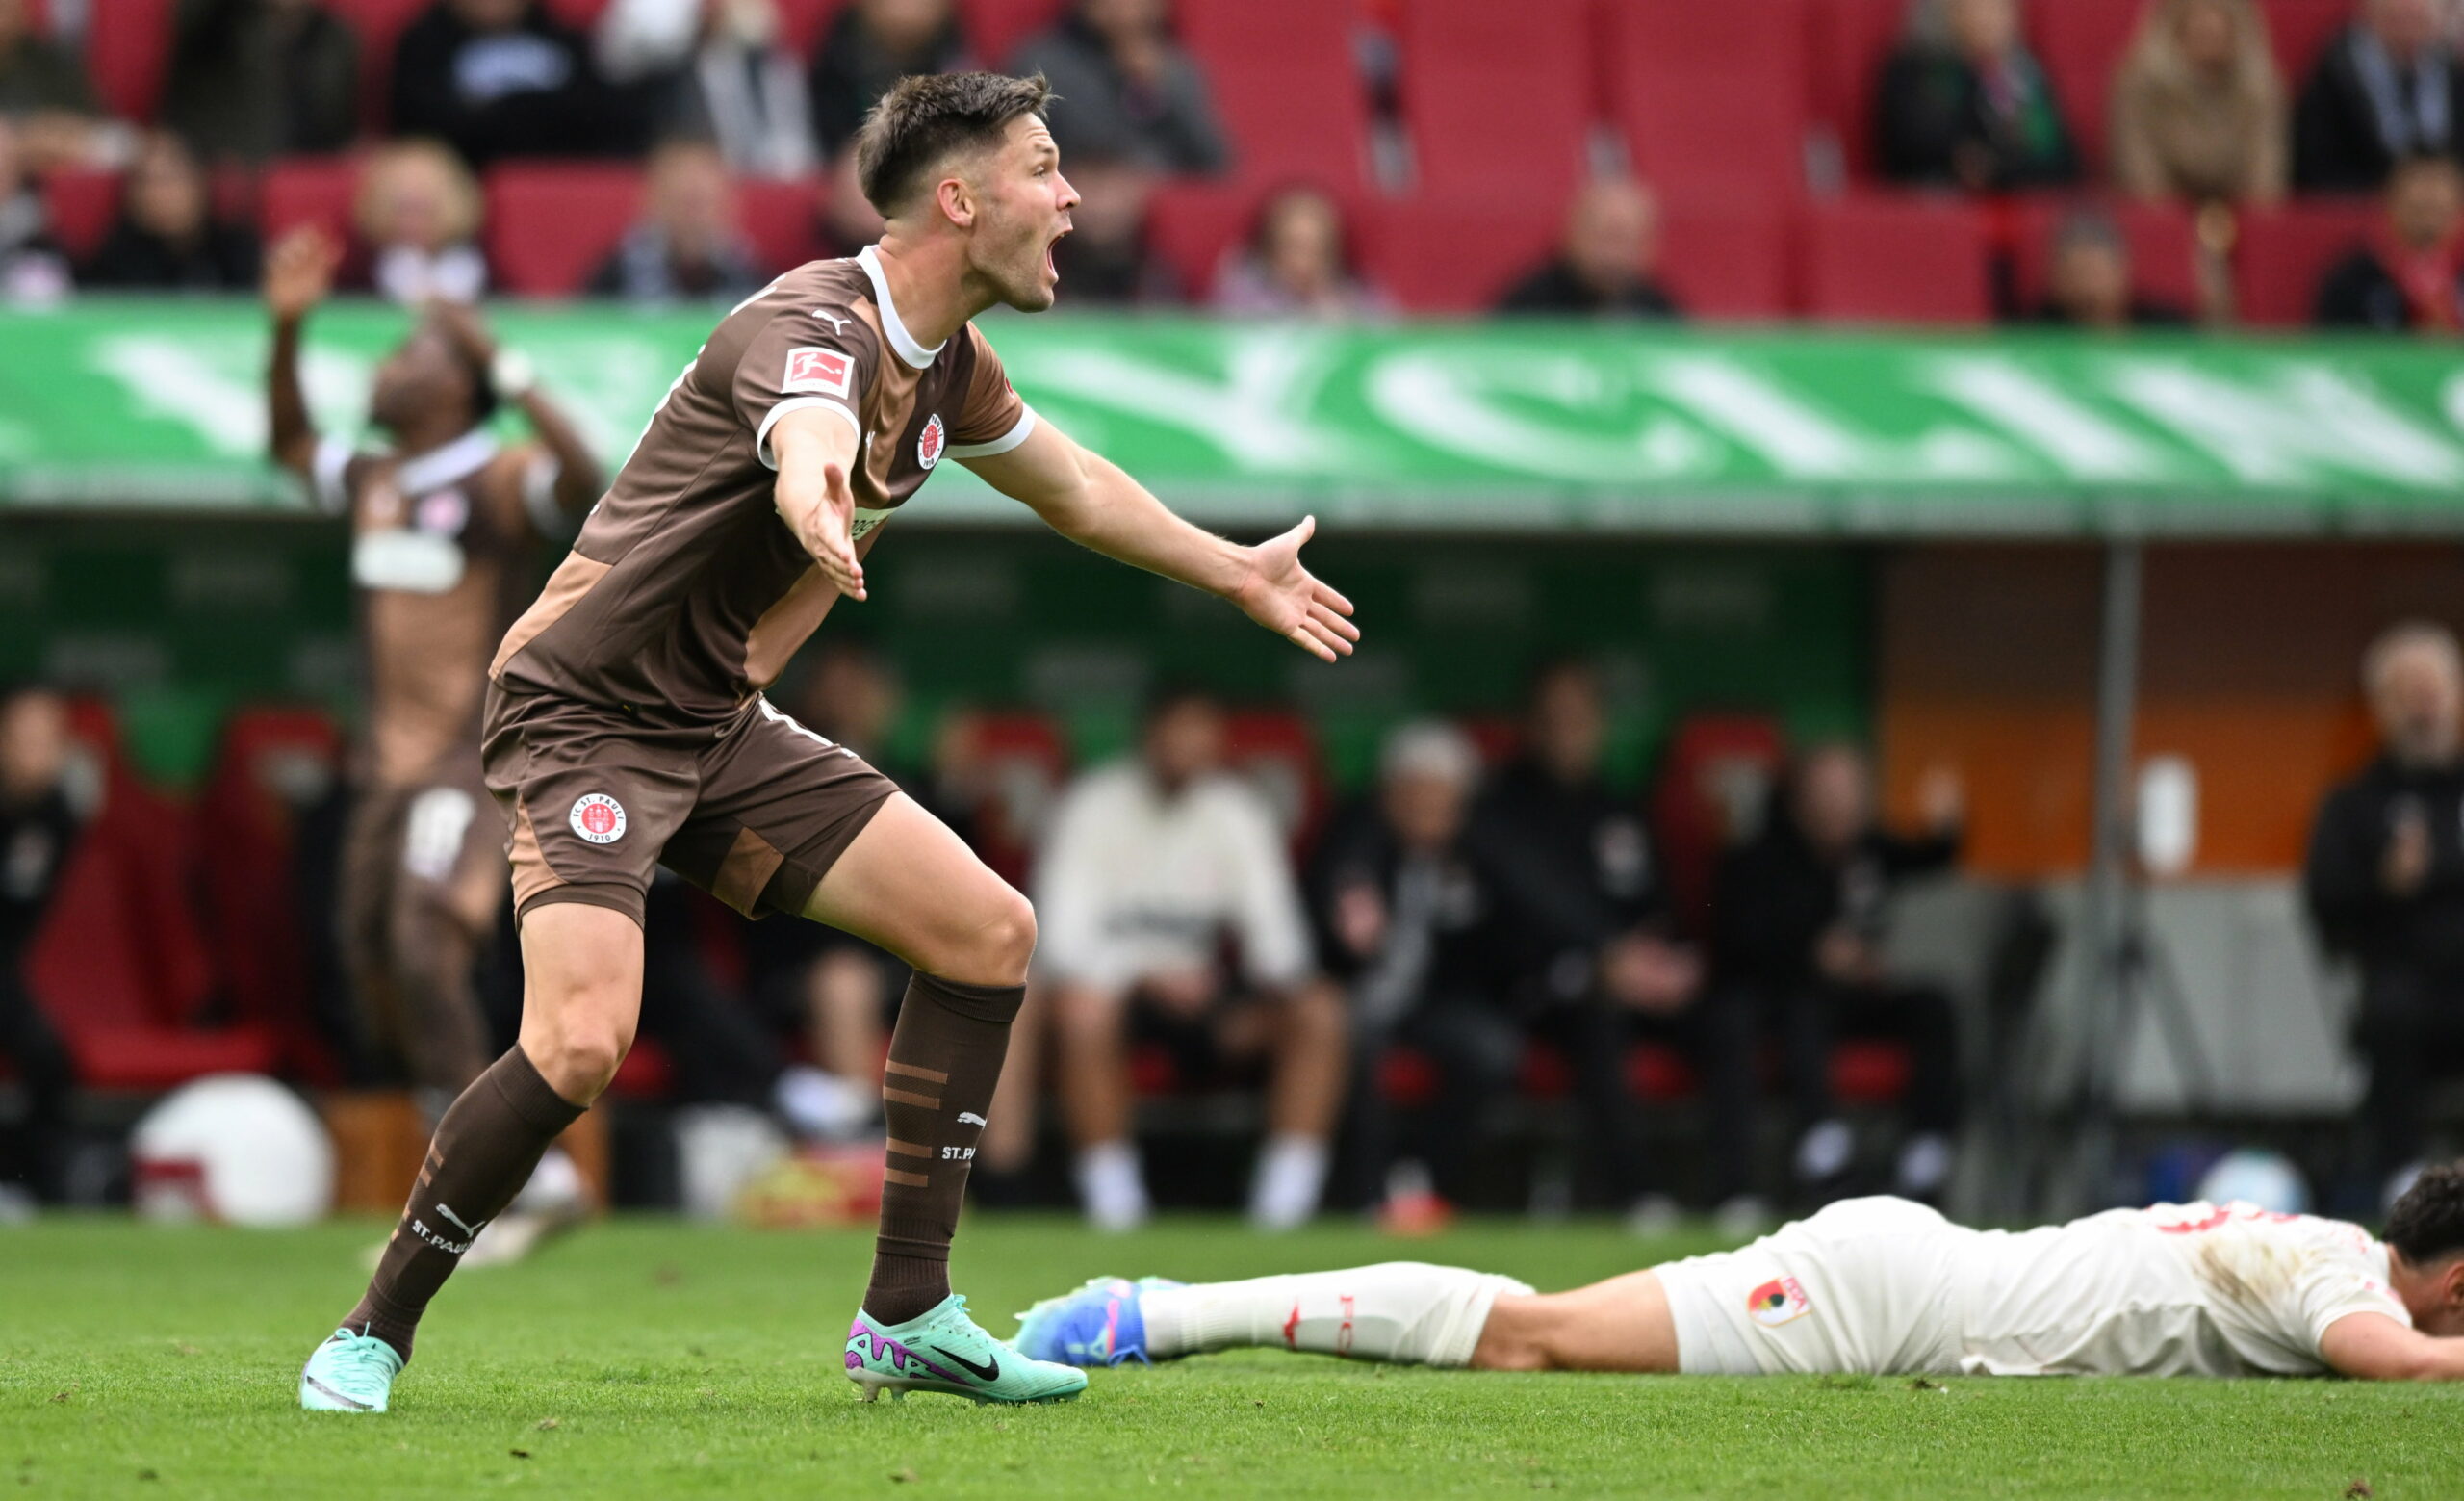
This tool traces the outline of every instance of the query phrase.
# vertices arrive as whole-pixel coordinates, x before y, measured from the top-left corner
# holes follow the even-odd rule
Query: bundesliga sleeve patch
[[[595,792],[582,795],[574,804],[569,815],[569,826],[578,837],[593,844],[605,845],[621,839],[627,829],[627,815],[619,802],[608,794]]]
[[[1796,1279],[1789,1277],[1767,1281],[1754,1289],[1749,1296],[1748,1307],[1750,1314],[1757,1323],[1766,1328],[1776,1328],[1786,1324],[1811,1311],[1810,1300]]]
[[[854,365],[852,356],[840,350],[817,347],[798,347],[788,351],[782,386],[782,391],[817,393],[844,398],[850,394]]]

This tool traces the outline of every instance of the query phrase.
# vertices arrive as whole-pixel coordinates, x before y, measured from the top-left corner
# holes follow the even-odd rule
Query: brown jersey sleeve
[[[863,437],[862,403],[880,357],[880,341],[870,322],[851,307],[790,305],[783,307],[747,342],[732,380],[733,401],[740,420],[755,432],[757,456],[768,467],[777,468],[769,442],[770,430],[779,420],[794,410],[823,406],[845,418],[861,445]]]
[[[970,323],[963,331],[973,348],[972,375],[950,435],[949,455],[962,459],[985,457],[1008,452],[1027,440],[1037,419],[1012,386],[1001,360],[984,335]]]

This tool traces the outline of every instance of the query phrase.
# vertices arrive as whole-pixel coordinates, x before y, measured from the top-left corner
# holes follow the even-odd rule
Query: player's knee
[[[1287,1036],[1316,1050],[1342,1048],[1348,1040],[1349,1019],[1340,994],[1329,986],[1313,983],[1296,988],[1290,996],[1284,1006],[1284,1029]]]
[[[1507,1295],[1497,1299],[1479,1335],[1469,1364],[1476,1369],[1505,1371],[1540,1371],[1553,1368],[1554,1355],[1548,1336],[1549,1310],[1543,1298]]]
[[[973,934],[968,958],[969,966],[987,976],[978,983],[998,984],[1023,984],[1037,941],[1037,923],[1032,905],[1024,895],[1003,883]]]
[[[603,1021],[584,1021],[537,1033],[526,1039],[523,1048],[541,1075],[562,1098],[578,1104],[594,1100],[610,1084],[629,1050],[632,1038],[631,1028]]]

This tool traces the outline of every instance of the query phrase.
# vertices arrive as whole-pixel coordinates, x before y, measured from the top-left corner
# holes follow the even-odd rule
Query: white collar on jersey
[[[870,279],[887,338],[904,362],[917,370],[929,369],[945,346],[923,348],[909,332],[894,305],[886,276],[878,257],[877,246],[867,246],[856,256]]]
[[[395,475],[395,483],[405,495],[416,496],[439,489],[474,474],[497,456],[500,445],[495,435],[484,428],[475,428],[456,439],[403,461]]]

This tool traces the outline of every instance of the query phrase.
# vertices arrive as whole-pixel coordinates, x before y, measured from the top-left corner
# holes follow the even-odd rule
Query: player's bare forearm
[[[298,374],[300,339],[304,317],[295,314],[275,317],[268,376],[269,421],[269,451],[273,461],[304,477],[311,472],[318,438]]]
[[[789,413],[772,427],[769,442],[780,475],[773,491],[776,507],[807,552],[841,593],[860,600],[866,598],[860,554],[853,539],[854,501],[850,477],[857,451],[855,427],[832,408],[808,407]]]
[[[1232,602],[1258,623],[1328,661],[1350,653],[1359,636],[1349,601],[1310,575],[1298,560],[1298,548],[1314,531],[1313,519],[1257,547],[1231,543],[1185,521],[1116,465],[1087,451],[1045,421],[1021,445],[1006,453],[968,462],[989,484],[1029,505],[1055,531],[1109,557],[1210,592]]]
[[[605,487],[605,478],[597,457],[568,416],[542,391],[534,387],[519,401],[526,420],[557,463],[554,496],[558,508],[570,517],[581,514],[597,502]]]
[[[2341,1374],[2359,1380],[2430,1382],[2464,1382],[2464,1339],[2430,1336],[2383,1314],[2362,1312],[2346,1315],[2328,1326],[2321,1341],[2321,1351],[2329,1365]]]

